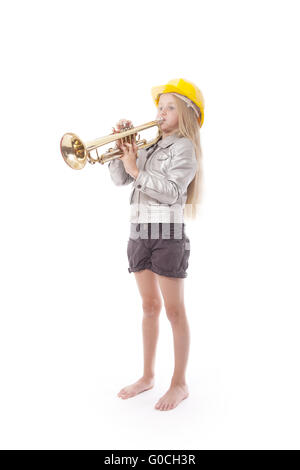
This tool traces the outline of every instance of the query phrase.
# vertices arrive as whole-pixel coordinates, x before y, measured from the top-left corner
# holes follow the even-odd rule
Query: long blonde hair
[[[186,204],[184,208],[184,218],[192,220],[197,218],[199,206],[202,201],[203,193],[203,177],[202,154],[202,150],[200,142],[200,130],[195,111],[190,107],[188,107],[184,101],[174,95],[178,113],[178,128],[177,135],[180,137],[186,137],[192,140],[194,147],[198,165],[195,177],[189,185],[187,189],[187,197]],[[197,106],[199,112],[200,114],[200,110]]]

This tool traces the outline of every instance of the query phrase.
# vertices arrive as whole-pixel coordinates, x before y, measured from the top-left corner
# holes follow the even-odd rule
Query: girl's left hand
[[[126,172],[135,178],[138,171],[138,169],[136,163],[138,148],[135,142],[131,144],[126,142],[122,145],[120,145],[121,150],[123,151],[124,155],[119,157],[122,161]]]

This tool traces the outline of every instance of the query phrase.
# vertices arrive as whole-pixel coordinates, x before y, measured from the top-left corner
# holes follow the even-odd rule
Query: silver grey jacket
[[[184,222],[183,217],[183,209],[186,202],[187,194],[187,187],[194,178],[197,170],[197,161],[193,143],[189,138],[183,137],[179,137],[175,134],[160,139],[155,145],[145,149],[138,150],[138,157],[136,161],[139,172],[137,179],[126,173],[123,163],[120,159],[111,160],[108,164],[110,174],[113,181],[117,186],[133,183],[129,201],[131,206],[130,222],[137,223],[162,222]]]

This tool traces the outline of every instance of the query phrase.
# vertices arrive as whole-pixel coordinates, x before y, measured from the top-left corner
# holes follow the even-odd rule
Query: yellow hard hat
[[[151,92],[154,101],[156,106],[158,106],[159,98],[160,94],[165,93],[177,93],[188,97],[191,101],[197,105],[201,112],[201,116],[198,119],[199,126],[201,127],[203,123],[204,119],[204,105],[205,107],[204,99],[202,93],[198,87],[193,83],[182,78],[170,80],[166,85],[152,87]]]

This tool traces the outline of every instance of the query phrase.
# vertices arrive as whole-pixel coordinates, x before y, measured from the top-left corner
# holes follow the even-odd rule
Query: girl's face
[[[160,95],[159,102],[157,110],[157,119],[161,117],[165,120],[160,124],[160,126],[162,133],[162,137],[173,134],[178,128],[178,114],[175,99],[173,95],[167,93]]]

